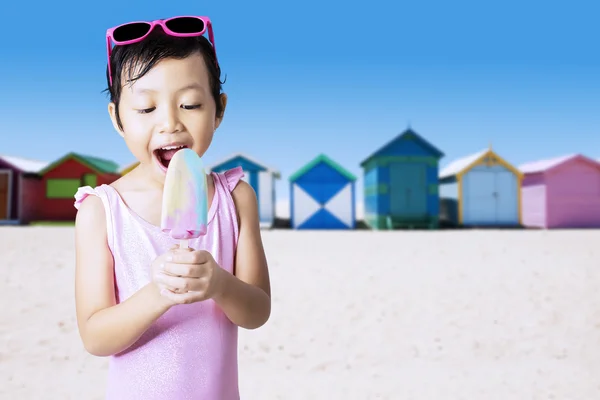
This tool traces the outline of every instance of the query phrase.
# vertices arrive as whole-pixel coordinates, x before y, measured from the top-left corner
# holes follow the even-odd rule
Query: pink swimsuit
[[[110,357],[106,400],[184,400],[191,399],[214,400],[239,400],[237,361],[237,328],[211,299],[200,303],[174,306],[151,325],[136,343],[122,353]],[[151,281],[150,270],[152,261],[159,255],[178,243],[128,208],[115,189],[106,184],[95,188],[81,186],[75,196],[75,207],[79,208],[80,203],[89,195],[96,195],[103,201],[107,218],[108,244],[114,259],[114,272],[117,295],[117,302],[122,302]],[[208,250],[220,266],[232,273],[238,236],[238,227],[235,207],[231,193],[243,175],[242,169],[238,167],[219,174],[213,172],[215,192],[208,216],[208,231],[206,236],[189,241],[189,247]]]

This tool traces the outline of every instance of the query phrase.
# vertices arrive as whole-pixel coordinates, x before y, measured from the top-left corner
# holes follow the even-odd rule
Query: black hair
[[[221,69],[217,64],[213,48],[209,41],[203,36],[193,37],[175,37],[165,34],[161,29],[155,29],[150,35],[140,42],[128,45],[118,45],[114,47],[109,61],[112,73],[112,86],[110,82],[108,66],[106,73],[108,88],[104,90],[110,93],[110,101],[114,103],[117,122],[120,129],[123,129],[119,113],[119,105],[122,87],[122,80],[124,72],[128,73],[126,80],[132,82],[144,76],[160,61],[167,58],[183,59],[195,53],[199,53],[203,58],[208,71],[211,94],[216,104],[216,117],[223,117],[223,105],[220,100],[222,86],[225,82],[220,81]]]

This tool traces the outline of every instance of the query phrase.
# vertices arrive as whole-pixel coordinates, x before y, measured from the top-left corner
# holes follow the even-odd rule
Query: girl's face
[[[184,59],[165,59],[156,64],[148,73],[131,84],[125,83],[122,89],[119,111],[123,130],[118,129],[114,103],[109,103],[109,112],[114,126],[124,139],[130,150],[144,168],[163,181],[169,161],[176,149],[183,146],[192,149],[201,156],[205,153],[211,143],[215,131],[223,119],[215,117],[216,105],[210,91],[209,76],[204,60],[200,54],[194,54]],[[226,96],[222,93],[223,110],[226,104]]]

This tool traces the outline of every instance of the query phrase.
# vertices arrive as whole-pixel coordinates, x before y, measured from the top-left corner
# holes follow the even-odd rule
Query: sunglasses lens
[[[143,36],[149,32],[150,28],[150,24],[146,23],[131,23],[119,27],[114,31],[113,36],[115,42],[122,42],[137,39]]]
[[[201,19],[197,18],[189,17],[178,17],[165,22],[167,28],[176,33],[184,34],[195,33],[199,33],[203,31],[205,27],[204,23]]]

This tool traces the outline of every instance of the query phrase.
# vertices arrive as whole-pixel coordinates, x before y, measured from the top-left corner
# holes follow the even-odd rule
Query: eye
[[[143,114],[149,113],[153,111],[156,108],[154,107],[150,108],[149,108],[137,110],[138,113]]]
[[[187,110],[191,110],[196,109],[201,107],[201,105],[199,104],[197,105],[182,105],[181,107]]]

